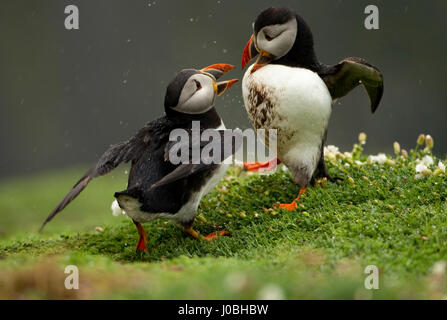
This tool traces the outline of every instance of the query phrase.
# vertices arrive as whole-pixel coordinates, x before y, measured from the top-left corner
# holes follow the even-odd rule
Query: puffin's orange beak
[[[233,85],[237,82],[238,82],[238,79],[233,79],[231,80],[219,82],[216,83],[217,91],[216,89],[217,96],[219,96],[223,94],[225,92]]]
[[[214,64],[204,68],[199,71],[205,72],[212,75],[217,79],[229,71],[235,68],[235,66],[233,65],[220,63],[218,64]]]
[[[246,45],[244,49],[241,62],[242,68],[244,68],[248,62],[254,58],[258,53],[253,38],[254,40],[254,35],[252,35]]]

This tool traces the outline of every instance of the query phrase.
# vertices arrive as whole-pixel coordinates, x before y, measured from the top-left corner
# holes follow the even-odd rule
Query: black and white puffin
[[[277,158],[288,167],[295,183],[301,188],[298,196],[291,204],[282,204],[278,207],[295,211],[299,198],[305,191],[312,178],[317,175],[329,178],[324,161],[324,147],[333,101],[345,95],[360,84],[365,87],[371,102],[371,112],[375,112],[383,94],[383,77],[381,72],[361,58],[348,58],[335,65],[329,66],[319,62],[314,51],[313,34],[304,19],[287,7],[271,7],[260,13],[253,25],[253,33],[244,50],[242,58],[242,69],[254,57],[259,54],[255,63],[249,67],[244,76],[242,84],[243,100],[250,120],[255,129],[277,129]],[[266,163],[248,163],[244,166],[249,170],[257,170],[262,167],[272,167],[272,162]]]
[[[201,237],[192,227],[201,198],[215,186],[224,175],[228,166],[222,162],[205,164],[200,160],[198,164],[188,163],[173,164],[169,159],[170,149],[176,144],[169,139],[171,131],[178,129],[184,129],[192,140],[193,121],[200,121],[200,130],[215,129],[222,135],[226,129],[214,106],[215,98],[231,87],[238,80],[215,82],[219,77],[235,67],[227,64],[216,64],[200,70],[186,69],[179,72],[167,87],[164,104],[165,110],[164,116],[148,123],[134,136],[127,141],[113,145],[102,155],[97,164],[84,175],[51,213],[42,225],[41,230],[54,216],[68,205],[87,185],[93,178],[105,175],[122,163],[131,162],[127,190],[115,193],[115,197],[120,207],[132,219],[138,230],[139,236],[137,251],[149,251],[146,247],[147,237],[141,223],[158,218],[167,218],[183,228],[192,238],[211,240],[220,235],[226,235],[227,231],[223,230]],[[235,146],[222,152],[222,158],[228,158],[235,150]],[[225,143],[234,143],[234,139]]]

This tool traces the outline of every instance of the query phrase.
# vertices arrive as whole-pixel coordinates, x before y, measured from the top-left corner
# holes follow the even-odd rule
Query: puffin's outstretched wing
[[[148,146],[152,132],[156,128],[150,123],[144,127],[133,137],[128,140],[128,141],[113,145],[103,154],[95,166],[88,170],[85,174],[73,187],[56,207],[49,215],[42,225],[39,231],[41,231],[44,227],[53,217],[67,206],[71,201],[77,197],[93,178],[107,174],[120,164],[139,159],[144,151]]]
[[[324,67],[319,73],[320,77],[324,80],[330,92],[333,99],[336,99],[344,96],[349,92],[360,84],[363,84],[369,96],[371,103],[371,110],[374,114],[378,106],[382,97],[384,88],[383,85],[383,75],[377,68],[369,64],[364,59],[353,57],[345,59],[336,65]]]
[[[186,177],[210,168],[217,164],[216,162],[221,163],[236,152],[241,147],[243,140],[242,132],[239,130],[214,130],[219,139],[216,144],[213,144],[214,138],[207,141],[193,141],[191,131],[189,131],[189,141],[177,142],[170,141],[166,146],[165,151],[165,160],[169,161],[171,151],[172,152],[176,152],[183,149],[185,147],[189,149],[189,157],[182,159],[182,163],[173,171],[151,186],[152,189],[171,183]],[[199,163],[195,164],[192,162],[193,148],[200,148],[200,156]],[[214,150],[219,150],[219,154],[214,154]],[[184,159],[189,163],[184,163]],[[204,151],[206,147],[208,150]],[[212,143],[214,148],[212,148]]]

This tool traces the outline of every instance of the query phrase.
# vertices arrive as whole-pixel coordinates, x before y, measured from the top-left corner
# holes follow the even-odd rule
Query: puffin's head
[[[297,50],[306,50],[309,46],[313,49],[313,42],[310,30],[302,18],[297,15],[294,11],[286,7],[270,7],[259,14],[253,25],[253,33],[244,50],[242,58],[242,68],[259,53],[259,57],[252,69],[252,73],[273,61],[285,57],[289,52]],[[306,52],[301,53],[306,55]]]
[[[174,111],[186,114],[201,114],[210,110],[214,105],[216,96],[220,96],[234,84],[239,80],[235,79],[227,81],[217,82],[216,80],[225,73],[233,69],[234,66],[226,64],[215,64],[200,70],[192,69],[185,69],[179,72],[167,87],[165,98],[165,110],[168,115]]]

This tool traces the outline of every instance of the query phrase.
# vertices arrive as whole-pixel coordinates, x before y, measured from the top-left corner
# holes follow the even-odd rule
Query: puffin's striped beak
[[[222,95],[225,92],[233,85],[237,82],[238,82],[238,79],[231,79],[233,80],[224,81],[215,83],[215,88],[217,87],[216,91],[217,95],[218,96]]]
[[[229,71],[235,68],[235,65],[225,64],[220,63],[222,64],[214,64],[200,70],[202,72],[204,72],[210,74],[216,79],[220,78],[223,75]]]
[[[258,49],[257,51],[254,39],[254,35],[252,35],[246,45],[244,49],[241,62],[242,68],[243,69],[249,61],[251,61],[258,53]]]

